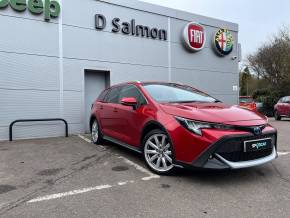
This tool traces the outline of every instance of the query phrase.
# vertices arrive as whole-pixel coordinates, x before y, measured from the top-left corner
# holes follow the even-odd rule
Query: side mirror
[[[134,111],[137,107],[137,103],[138,105],[136,98],[132,97],[125,97],[121,99],[121,104],[126,106],[130,106],[133,107]]]

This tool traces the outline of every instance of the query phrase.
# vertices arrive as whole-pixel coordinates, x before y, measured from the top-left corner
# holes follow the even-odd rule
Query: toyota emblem
[[[257,135],[261,135],[262,131],[260,127],[255,127],[254,130],[254,134]]]

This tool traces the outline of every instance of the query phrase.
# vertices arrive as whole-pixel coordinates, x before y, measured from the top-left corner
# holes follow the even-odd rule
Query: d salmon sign
[[[197,23],[193,22],[191,22],[186,25],[183,32],[183,37],[185,46],[190,50],[194,52],[199,51],[203,49],[205,44],[206,38],[205,30],[203,26]]]
[[[214,43],[213,43],[216,50],[219,55],[224,56],[229,54],[232,52],[234,44],[233,37],[232,33],[227,29],[219,29],[214,36]]]

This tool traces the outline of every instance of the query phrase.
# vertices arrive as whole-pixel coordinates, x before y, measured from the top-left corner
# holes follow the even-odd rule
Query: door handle
[[[113,112],[118,112],[118,110],[119,109],[115,108],[114,107]]]
[[[100,107],[101,111],[103,108],[102,104]]]

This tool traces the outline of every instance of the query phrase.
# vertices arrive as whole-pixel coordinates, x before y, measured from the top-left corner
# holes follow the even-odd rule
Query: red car
[[[150,82],[131,82],[120,84],[104,90],[93,105],[90,123],[92,135],[92,141],[97,144],[101,143],[103,139],[116,143],[143,154],[146,163],[153,172],[160,174],[167,174],[172,172],[175,167],[191,167],[217,169],[234,169],[250,167],[260,165],[273,160],[277,157],[276,149],[277,133],[275,128],[268,124],[267,118],[260,114],[242,109],[236,106],[229,106],[210,96],[190,86],[172,83]]]
[[[276,120],[281,120],[282,117],[290,117],[290,96],[286,96],[286,97],[281,98],[278,102],[274,107],[274,115]]]
[[[245,108],[252,111],[256,111],[257,109],[257,108],[256,104],[251,96],[240,96],[239,101],[240,99],[240,107]]]

